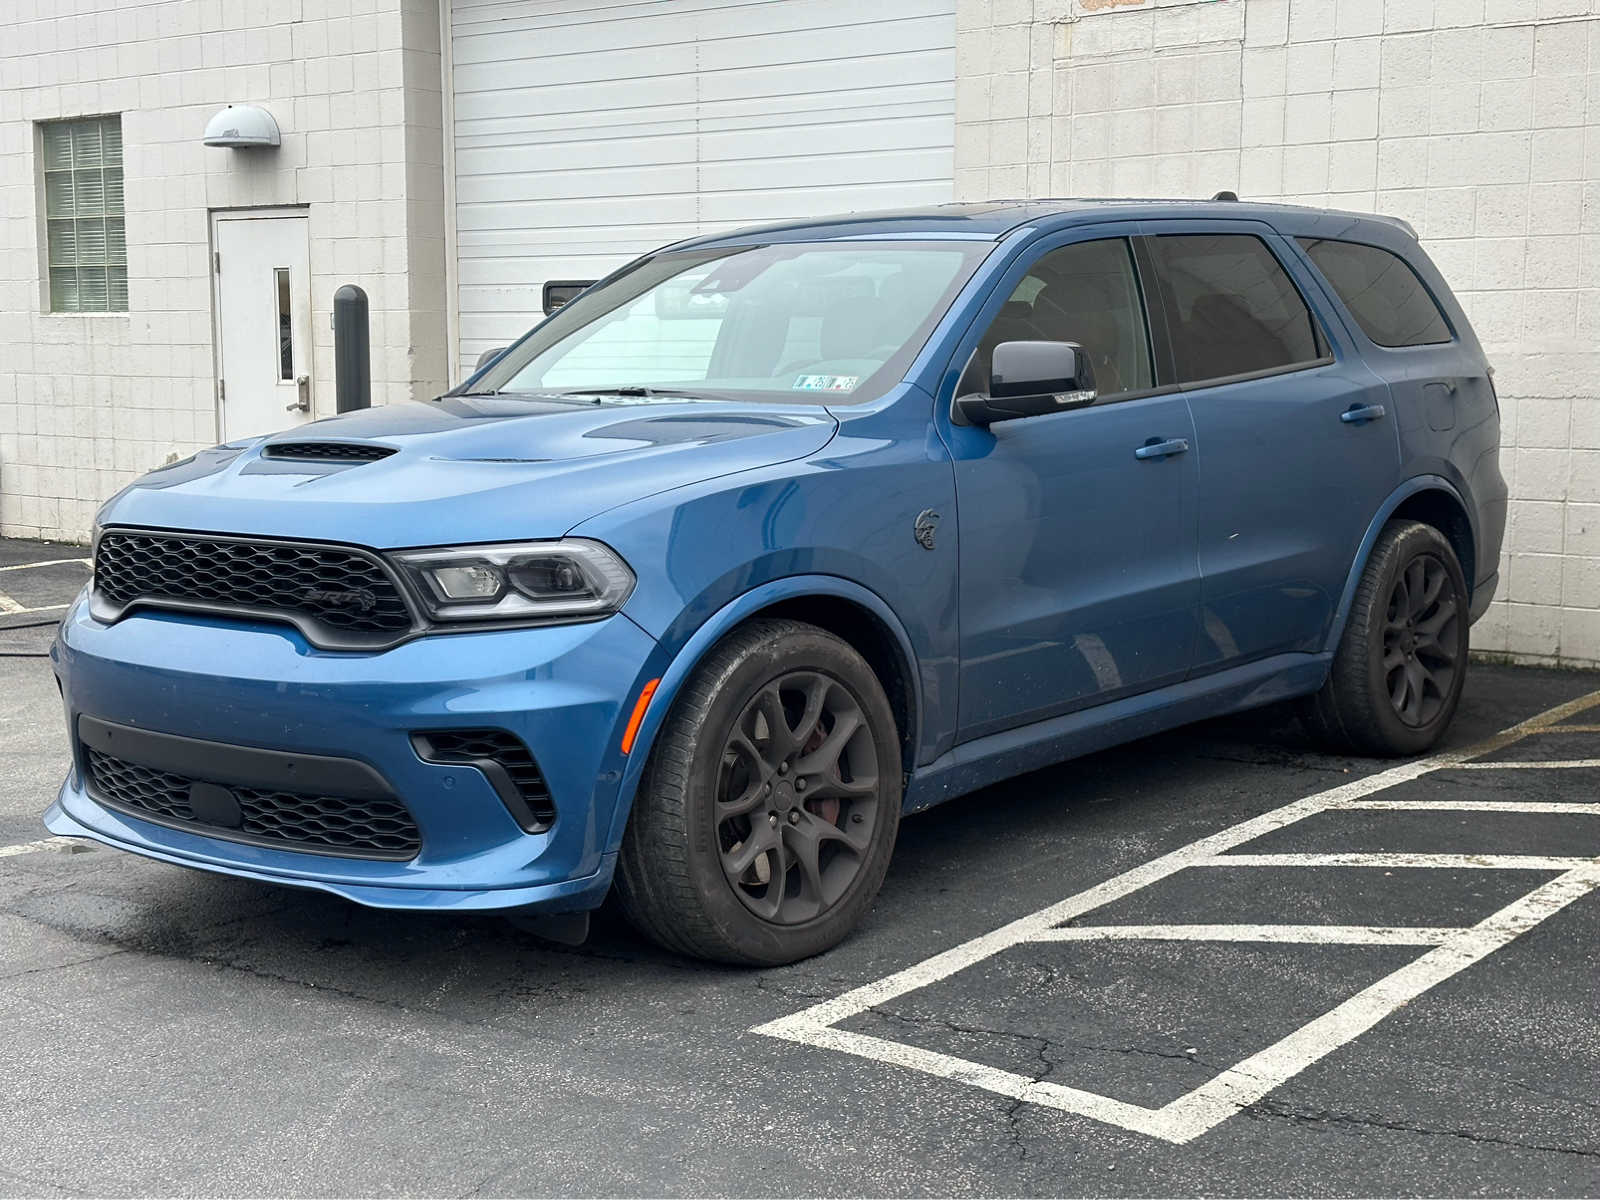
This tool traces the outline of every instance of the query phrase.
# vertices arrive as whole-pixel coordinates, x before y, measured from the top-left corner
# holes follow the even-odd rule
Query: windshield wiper
[[[644,398],[665,397],[718,400],[724,398],[714,393],[670,388],[660,388],[641,385],[624,385],[620,386],[565,390],[562,396],[615,396],[633,398]]]

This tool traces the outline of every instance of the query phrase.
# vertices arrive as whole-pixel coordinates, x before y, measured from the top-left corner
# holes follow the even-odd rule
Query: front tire
[[[1349,619],[1324,688],[1305,702],[1300,715],[1313,734],[1335,748],[1379,756],[1408,756],[1426,752],[1438,742],[1453,720],[1464,683],[1468,660],[1469,594],[1461,566],[1449,541],[1434,527],[1415,522],[1392,521],[1382,529],[1358,585]]]
[[[883,688],[867,663],[847,643],[816,627],[792,620],[758,619],[738,628],[712,651],[678,695],[652,750],[619,855],[617,890],[623,912],[636,927],[668,950],[728,963],[766,966],[792,962],[824,951],[843,939],[865,914],[883,882],[897,831],[902,797],[898,730]]]

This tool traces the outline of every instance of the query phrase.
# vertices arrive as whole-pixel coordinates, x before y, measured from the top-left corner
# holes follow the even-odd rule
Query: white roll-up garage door
[[[482,349],[505,344],[537,320],[545,281],[599,277],[640,252],[675,239],[750,223],[948,201],[953,178],[955,0],[477,0],[452,0],[451,17],[454,160],[461,362],[470,365]]]

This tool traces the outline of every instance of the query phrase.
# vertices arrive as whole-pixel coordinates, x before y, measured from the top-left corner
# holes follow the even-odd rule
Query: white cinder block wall
[[[330,301],[340,283],[357,282],[370,296],[374,402],[437,394],[446,378],[438,0],[0,0],[0,533],[72,539],[86,536],[97,504],[143,470],[217,441],[208,211],[262,205],[306,205],[310,219],[316,414],[334,411]],[[35,122],[115,112],[122,115],[130,311],[116,314],[51,314],[41,287],[43,223],[36,198]],[[275,113],[284,142],[276,152],[240,152],[201,146],[206,119],[227,103],[257,103]]]
[[[1503,466],[1513,496],[1497,601],[1474,631],[1474,646],[1531,662],[1600,665],[1600,1],[1576,0],[960,0],[957,38],[957,195],[964,200],[1029,195],[1209,196],[1226,187],[1248,198],[1381,211],[1410,220],[1460,297],[1495,366],[1504,424]]]

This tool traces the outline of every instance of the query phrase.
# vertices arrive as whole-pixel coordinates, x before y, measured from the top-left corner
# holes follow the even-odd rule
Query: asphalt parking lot
[[[1036,773],[906,821],[882,899],[863,930],[835,952],[790,968],[756,972],[707,967],[655,951],[608,918],[580,949],[547,946],[502,918],[421,917],[366,911],[322,895],[216,877],[47,838],[38,821],[68,758],[43,625],[87,575],[73,548],[0,545],[0,719],[9,763],[0,787],[0,1194],[1018,1194],[1578,1195],[1600,1188],[1600,676],[1475,665],[1453,735],[1439,756],[1401,764],[1325,756],[1276,711],[1209,723]]]

